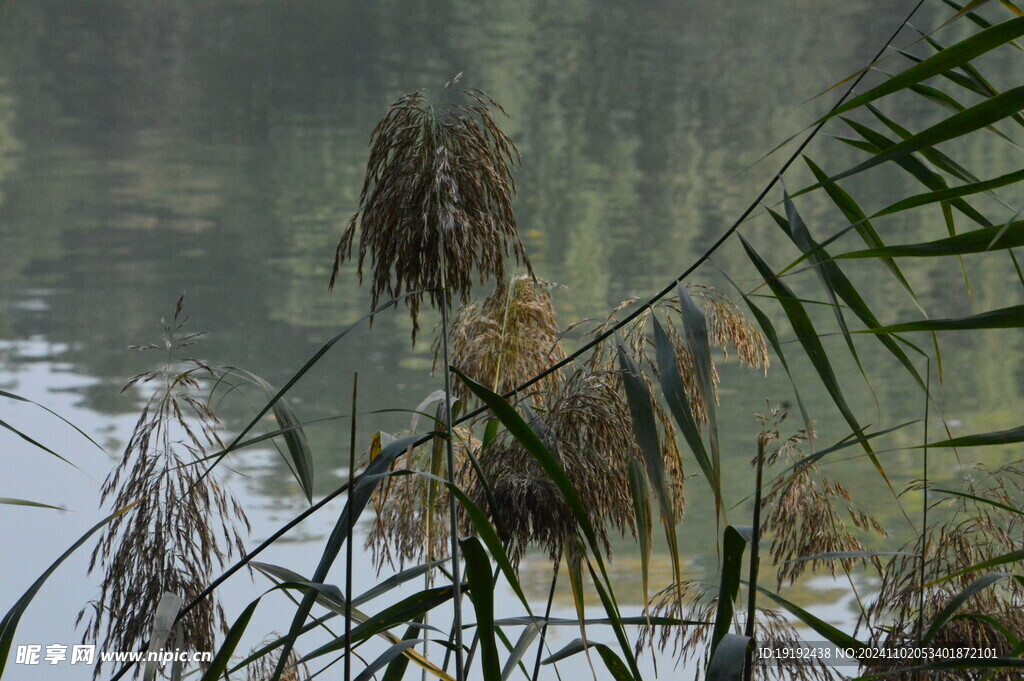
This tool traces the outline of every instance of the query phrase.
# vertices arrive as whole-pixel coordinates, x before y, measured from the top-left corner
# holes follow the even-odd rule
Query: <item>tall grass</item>
[[[602,664],[613,678],[641,681],[635,638],[697,663],[706,678],[826,678],[825,665],[772,666],[750,656],[751,645],[796,646],[793,618],[836,646],[858,650],[861,675],[884,673],[902,678],[1017,678],[1024,662],[1020,521],[1024,479],[1017,464],[984,471],[964,490],[933,489],[926,476],[905,490],[897,487],[877,442],[907,424],[865,425],[847,399],[834,367],[837,353],[821,339],[835,333],[866,379],[915,385],[925,411],[938,401],[927,372],[940,361],[940,334],[1024,327],[1024,306],[1008,306],[956,318],[925,307],[910,283],[919,258],[1011,258],[1024,240],[1024,221],[985,212],[979,199],[1019,189],[1024,170],[986,178],[956,160],[956,140],[979,135],[992,145],[1013,144],[1023,125],[1024,85],[999,92],[982,73],[984,55],[997,49],[1019,59],[1024,17],[1012,3],[972,2],[966,9],[946,1],[970,35],[944,48],[933,35],[893,38],[908,62],[866,86],[869,67],[838,85],[845,92],[714,246],[647,301],[631,301],[565,357],[548,302],[532,277],[506,286],[505,257],[524,258],[511,209],[513,147],[489,115],[498,105],[482,95],[436,108],[419,92],[398,100],[375,131],[361,205],[338,246],[335,275],[360,234],[360,260],[373,259],[372,305],[408,303],[414,322],[423,296],[441,308],[445,322],[455,294],[468,299],[474,279],[497,278],[498,293],[456,315],[454,352],[448,352],[449,326],[442,327],[439,347],[446,375],[441,409],[428,432],[397,437],[379,433],[348,483],[325,497],[349,496],[311,576],[285,566],[257,564],[276,590],[302,593],[288,632],[239,662],[231,657],[263,595],[252,601],[231,627],[203,681],[273,656],[275,681],[305,664],[319,672],[359,651],[364,665],[358,681],[380,672],[390,681],[411,675],[410,664],[435,678],[450,679],[448,656],[461,680],[474,668],[488,681],[538,673],[521,662],[546,626],[565,623],[535,612],[518,578],[517,563],[528,548],[545,548],[554,561],[566,556],[581,637],[540,662],[572,666],[573,675]],[[783,436],[780,411],[766,414],[755,441],[758,488],[746,491],[759,503],[748,526],[724,482],[738,474],[721,464],[714,347],[733,349],[746,364],[767,368],[769,350],[786,373],[795,361],[810,363],[830,404],[808,404],[793,384],[806,432]],[[863,156],[850,167],[828,168],[804,157],[814,183],[782,196],[762,217],[794,243],[789,263],[737,232],[825,126]],[[878,595],[862,603],[857,629],[842,632],[778,592],[806,571],[852,576],[863,569],[881,574]],[[378,514],[373,544],[415,563],[360,596],[324,582],[357,517],[372,503]],[[672,581],[635,614],[623,611],[608,571],[610,533],[636,534],[646,597],[656,506],[672,562]],[[682,464],[688,452],[713,494],[713,508],[687,509],[687,522],[703,523],[720,534],[718,578],[707,583],[682,575],[676,529],[684,511]],[[856,453],[864,474],[878,478],[876,504],[892,504],[918,535],[893,551],[882,525],[855,504],[842,481],[822,474],[824,464]],[[684,282],[735,234],[760,284],[737,290],[750,319],[722,294]],[[867,300],[843,269],[869,258],[921,308],[920,318],[890,321],[888,300]],[[971,645],[995,648],[995,660],[913,658],[877,665],[864,649]],[[855,197],[850,178],[874,180],[882,166],[907,173],[923,188],[876,210],[874,196]],[[1024,426],[1010,422],[998,431],[917,443],[927,452],[1021,443]],[[439,568],[441,546],[431,543],[447,505],[450,566],[442,580],[386,606],[377,600]],[[920,243],[887,245],[912,210],[937,215],[936,233]],[[835,410],[849,426],[849,433],[829,446],[809,437],[812,411]],[[0,668],[5,664],[19,617],[66,552],[4,618],[0,632]],[[799,207],[810,192],[827,199],[843,226],[829,231],[804,219]],[[295,661],[293,649],[333,617],[346,618],[347,630]],[[873,337],[901,369],[881,376],[858,356],[857,342]],[[522,618],[494,619],[494,592],[502,579],[523,605]],[[926,503],[953,507],[952,519],[914,518],[903,499],[927,490]],[[584,603],[584,582],[596,593],[613,643],[601,642]],[[936,105],[929,123],[896,120],[900,98]],[[142,513],[125,497],[101,546],[114,547],[115,530]],[[267,413],[340,337],[330,340],[260,412]],[[424,626],[425,618],[442,606],[455,608],[449,633]],[[212,601],[208,587],[176,611],[179,622]],[[482,406],[455,419],[453,381],[464,399]],[[461,590],[468,589],[477,624],[463,626]],[[299,423],[284,416],[272,437],[298,433]],[[278,534],[226,570],[250,565]],[[244,444],[240,438],[210,454],[213,463]],[[826,323],[808,309],[821,302],[833,313]],[[304,461],[303,442],[288,444],[292,461]],[[806,297],[803,278],[820,291],[823,301]],[[168,620],[154,603],[142,613]],[[373,638],[385,641],[374,653],[363,646]],[[323,509],[323,499],[292,522]],[[747,273],[725,272],[731,280],[745,281]],[[101,522],[70,551],[104,528]],[[310,620],[314,604],[327,614]]]

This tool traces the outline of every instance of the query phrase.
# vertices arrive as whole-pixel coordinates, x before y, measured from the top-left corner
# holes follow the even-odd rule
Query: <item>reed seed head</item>
[[[1016,462],[993,469],[980,466],[966,491],[984,501],[959,497],[940,502],[950,519],[929,527],[923,536],[925,551],[925,582],[958,573],[980,563],[1019,549],[1024,540],[1024,523],[1020,514],[1012,510],[1019,508],[1024,497],[1024,469]],[[1024,633],[1024,586],[1017,580],[1010,578],[1001,580],[969,597],[929,643],[936,648],[994,648],[999,656],[1016,655],[1015,645]],[[921,542],[919,538],[906,543],[884,568],[877,597],[868,609],[867,618],[872,644],[887,648],[917,645],[921,597]],[[942,609],[984,573],[973,571],[925,587],[923,622],[927,628]],[[964,678],[963,671],[930,672],[927,678],[941,681]],[[1012,670],[995,670],[990,678],[1000,681],[1019,680],[1020,673]],[[911,672],[893,678],[912,679]],[[921,482],[916,482],[910,488],[921,489]]]
[[[255,660],[245,667],[245,681],[272,681],[280,657],[271,652]],[[300,658],[297,652],[293,649],[289,654],[288,663],[279,679],[283,681],[301,681],[310,677],[309,667],[304,663],[299,662]],[[253,648],[250,655],[282,637],[278,634],[274,634],[265,638],[261,644]]]
[[[696,680],[700,680],[710,661],[710,646],[718,601],[717,590],[692,580],[684,580],[668,586],[652,598],[651,616],[709,623],[704,625],[660,625],[654,624],[642,626],[636,645],[637,655],[646,647],[663,651],[670,646],[677,665],[699,660]],[[780,648],[801,648],[802,638],[784,614],[776,610],[758,607],[756,612],[754,638],[761,645],[770,645]],[[761,660],[755,656],[755,679],[771,678],[780,681],[826,681],[834,678],[829,668],[819,659],[810,664],[781,665]],[[742,631],[746,611],[735,613]]]
[[[455,295],[468,300],[475,274],[481,283],[489,278],[505,281],[505,258],[510,257],[532,269],[519,238],[512,206],[515,187],[511,169],[519,160],[519,151],[493,120],[493,111],[505,112],[495,101],[479,90],[455,91],[458,76],[443,90],[441,103],[435,106],[421,91],[408,94],[395,101],[371,134],[370,155],[357,212],[353,215],[337,246],[330,285],[333,289],[341,263],[350,258],[356,231],[360,233],[358,267],[360,282],[368,256],[372,261],[372,307],[376,307],[382,296],[395,297],[414,292],[407,300],[413,323],[413,341],[418,327],[418,312],[425,291],[433,305],[448,304]]]
[[[211,475],[201,479],[205,466],[195,465],[211,449],[224,448],[218,433],[219,421],[206,402],[197,397],[201,377],[217,378],[216,370],[194,359],[179,363],[174,353],[191,344],[198,333],[184,336],[180,332],[188,317],[182,317],[183,300],[179,299],[172,324],[164,324],[164,342],[139,348],[166,351],[166,360],[158,370],[138,375],[126,385],[153,384],[153,392],[144,407],[122,457],[101,486],[101,503],[111,502],[115,510],[137,501],[133,509],[111,520],[92,554],[88,572],[98,568],[104,573],[99,598],[80,612],[76,624],[89,614],[83,638],[107,650],[135,650],[148,638],[159,600],[164,592],[171,592],[190,602],[212,581],[214,568],[223,568],[234,552],[245,554],[239,527],[250,528],[245,513],[232,494]],[[216,631],[228,628],[223,609],[215,597],[204,598],[181,620],[183,640],[170,639],[168,649],[213,650]],[[93,675],[98,678],[103,664],[97,663]]]
[[[374,492],[372,498],[377,517],[364,545],[372,551],[374,561],[379,572],[385,563],[402,568],[408,563],[429,562],[447,558],[450,550],[449,517],[449,496],[447,488],[440,482],[416,474],[385,479]],[[423,445],[410,450],[396,460],[391,470],[403,469],[431,474],[436,477],[444,477],[446,461],[445,442],[440,434]],[[479,449],[480,443],[467,428],[455,428],[454,432],[455,482],[463,490],[470,484],[470,478],[474,475],[469,457]],[[381,447],[380,433],[371,445],[371,451]]]
[[[848,572],[868,560],[880,572],[881,565],[877,557],[869,559],[829,558],[810,560],[798,560],[827,553],[864,551],[863,544],[850,527],[887,536],[883,527],[873,518],[855,505],[849,492],[837,481],[823,477],[812,463],[792,467],[804,457],[800,445],[807,437],[803,430],[784,439],[778,431],[787,414],[770,406],[765,415],[757,415],[763,428],[759,436],[759,445],[764,451],[766,467],[778,464],[786,466],[769,485],[769,491],[762,497],[762,506],[766,509],[761,528],[764,534],[771,537],[770,555],[776,566],[776,588],[795,582],[805,571],[823,570],[834,576],[840,571]],[[849,523],[838,508],[845,505]]]
[[[578,492],[605,550],[610,551],[608,536],[610,530],[634,533],[634,514],[627,479],[630,458],[640,458],[640,453],[631,428],[628,407],[617,386],[615,373],[580,370],[544,396],[543,409],[534,415],[533,427],[549,450],[557,459]],[[575,518],[559,490],[530,453],[515,439],[504,432],[479,454],[480,466],[493,492],[497,508],[492,507],[481,482],[474,475],[466,491],[468,496],[485,511],[507,545],[510,559],[518,563],[529,545],[547,549],[553,560],[576,545],[578,530]]]
[[[543,280],[521,275],[513,277],[510,283],[501,282],[496,290],[481,303],[468,303],[461,306],[452,323],[451,363],[468,376],[497,393],[507,393],[566,356],[560,342],[560,329],[549,290],[554,286]],[[537,386],[541,390],[551,389],[562,377],[562,371],[551,373]],[[452,391],[461,399],[468,401],[473,396],[463,382],[457,382]],[[434,341],[435,370],[440,359],[440,339]]]

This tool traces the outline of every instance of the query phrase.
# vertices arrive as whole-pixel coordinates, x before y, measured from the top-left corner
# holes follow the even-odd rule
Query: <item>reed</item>
[[[123,389],[152,385],[152,390],[121,458],[101,487],[101,501],[119,509],[137,501],[134,511],[114,518],[92,553],[88,571],[101,570],[100,598],[79,613],[78,622],[85,620],[84,641],[94,642],[103,650],[132,650],[147,640],[160,599],[166,591],[187,600],[197,596],[234,553],[245,554],[241,527],[250,530],[246,515],[229,490],[213,477],[201,477],[202,468],[194,465],[211,451],[225,447],[218,434],[220,423],[208,404],[199,397],[202,378],[217,380],[219,373],[199,360],[179,360],[178,355],[202,334],[182,332],[189,318],[183,314],[183,295],[170,322],[163,322],[163,342],[137,348],[167,353],[160,368],[134,377]],[[191,650],[213,650],[218,632],[228,628],[224,612],[217,598],[206,599],[181,619],[180,638],[173,635],[167,647]],[[94,677],[99,678],[103,666],[100,660],[94,668]]]
[[[980,73],[979,58],[995,49],[1010,50],[1024,35],[1024,22],[1011,3],[999,3],[1014,15],[1003,21],[984,20],[974,2],[953,17],[979,28],[947,49],[930,37],[916,46],[936,51],[850,98],[861,73],[782,168],[785,173],[824,124],[848,126],[839,141],[867,155],[850,167],[826,171],[807,159],[815,184],[781,197],[786,214],[769,214],[800,253],[786,265],[770,264],[747,238],[739,243],[758,276],[754,289],[737,288],[754,321],[712,288],[678,285],[725,243],[776,185],[776,178],[711,248],[649,301],[628,301],[597,327],[579,349],[563,356],[549,297],[532,275],[506,283],[505,259],[526,260],[511,213],[512,166],[519,156],[490,116],[498,106],[479,92],[434,106],[419,92],[399,99],[375,131],[360,205],[336,249],[335,277],[360,233],[359,269],[372,260],[372,298],[407,295],[414,328],[424,295],[443,312],[439,356],[447,373],[437,429],[392,441],[380,435],[367,465],[326,499],[352,492],[313,577],[263,563],[260,570],[305,593],[287,635],[256,656],[273,662],[272,681],[291,673],[295,640],[320,624],[306,621],[314,601],[349,620],[353,637],[338,637],[303,657],[306,662],[383,637],[388,649],[366,664],[365,676],[386,668],[387,679],[402,678],[410,662],[442,680],[447,673],[413,648],[418,636],[452,649],[447,640],[422,625],[429,613],[453,600],[456,677],[465,679],[460,605],[459,531],[476,534],[461,544],[474,560],[467,564],[484,676],[502,679],[495,642],[513,624],[494,619],[495,574],[504,577],[529,610],[516,569],[529,547],[540,547],[554,561],[566,556],[575,597],[589,573],[616,644],[606,645],[586,631],[589,619],[581,597],[576,602],[582,637],[545,661],[553,663],[584,653],[620,678],[642,678],[625,626],[641,625],[640,646],[671,650],[679,661],[696,661],[707,678],[824,678],[821,665],[743,668],[750,639],[795,645],[797,634],[782,612],[759,606],[750,592],[747,614],[737,611],[744,551],[749,550],[750,586],[836,646],[857,645],[861,626],[874,646],[991,646],[999,651],[997,678],[1016,678],[1024,632],[1020,566],[1024,469],[1018,464],[982,470],[960,490],[935,490],[925,478],[898,495],[874,440],[901,428],[874,429],[861,424],[832,365],[836,354],[808,305],[821,302],[835,314],[835,331],[866,378],[873,368],[860,362],[854,337],[875,338],[901,368],[884,379],[919,386],[927,406],[938,400],[909,357],[940,361],[937,341],[924,351],[911,335],[1024,327],[1021,305],[958,317],[929,316],[883,324],[868,303],[890,314],[889,301],[866,301],[840,266],[848,260],[872,259],[923,308],[902,270],[919,258],[1014,257],[1024,223],[987,216],[971,197],[1020,184],[1021,172],[981,180],[948,155],[966,135],[984,134],[1000,144],[1010,136],[996,124],[1024,125],[1024,88],[997,91]],[[726,525],[716,589],[678,574],[635,618],[623,613],[606,568],[613,532],[638,537],[646,584],[653,492],[672,543],[682,510],[682,459],[676,427],[716,493],[716,531],[720,498],[736,491],[722,482],[715,423],[716,377],[710,347],[733,353],[746,365],[767,369],[768,346],[788,374],[793,357],[808,361],[830,401],[850,430],[830,448],[780,433],[781,412],[770,409],[760,422],[756,524],[771,541],[777,591],[809,571],[881,570],[879,591],[852,634],[831,626],[759,582],[760,535]],[[194,395],[200,376],[218,373],[200,362],[185,366],[168,358],[163,369],[136,378],[156,386],[123,458],[103,488],[118,510],[79,539],[16,603],[0,625],[0,664],[5,664],[17,621],[46,578],[91,535],[110,524],[93,560],[109,573],[87,630],[97,635],[114,612],[127,615],[108,647],[126,649],[141,643],[163,591],[193,595],[241,544],[232,523],[245,521],[225,490],[207,475],[189,479],[195,458],[224,454],[210,408]],[[902,515],[904,494],[919,494],[951,511],[951,519],[919,523],[917,535],[886,561],[867,542],[887,539],[882,525],[854,504],[842,481],[822,475],[826,463],[841,457],[866,461]],[[371,502],[379,513],[371,544],[377,564],[420,562],[353,601],[323,582],[359,514]],[[840,182],[887,164],[925,187],[878,210],[866,211]],[[881,108],[889,95],[921,97],[953,108],[940,122],[911,131],[890,119]],[[887,247],[884,228],[916,209],[940,209],[944,229],[930,241]],[[196,595],[177,615],[198,648],[209,643],[223,620],[208,589]],[[472,377],[465,384],[505,428],[484,426],[477,409],[455,424],[448,368],[454,364]],[[1017,423],[998,430],[923,443],[927,451],[1018,445],[1024,438]],[[813,191],[828,199],[845,222],[839,233],[820,234],[799,215],[796,199]],[[382,606],[375,599],[431,570],[446,548],[453,563],[449,582]],[[960,678],[988,673],[965,659],[939,668],[924,662],[898,671],[906,678]],[[472,282],[492,277],[502,282],[492,297],[457,314],[452,335],[446,321],[454,297],[468,299]],[[165,544],[131,552],[168,528],[199,534],[180,556]],[[511,670],[547,623],[526,616],[527,629],[506,660]],[[205,676],[219,677],[238,640],[229,635],[217,656],[225,663]],[[866,247],[832,254],[845,234],[863,240]],[[235,562],[225,575],[247,565],[283,532]],[[824,300],[792,286],[807,272]],[[152,557],[185,565],[189,571],[158,572]],[[753,299],[762,289],[776,308],[768,315]],[[453,494],[442,495],[436,473],[444,468]],[[243,631],[258,599],[237,620],[231,631]],[[762,487],[761,467],[785,469]],[[794,395],[810,427],[809,410],[794,380]],[[180,305],[167,336],[178,337]],[[325,500],[299,515],[295,523],[324,507]],[[923,83],[943,76],[945,91]],[[333,339],[297,375],[322,358]],[[187,337],[158,346],[177,350]],[[972,225],[958,230],[951,215]],[[215,526],[195,530],[200,518]],[[883,671],[865,661],[863,672]],[[407,626],[402,640],[390,631]]]

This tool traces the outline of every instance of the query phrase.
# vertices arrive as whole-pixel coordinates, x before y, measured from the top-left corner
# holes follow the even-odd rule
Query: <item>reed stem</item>
[[[352,585],[353,554],[354,513],[350,512],[348,518],[348,537],[346,545],[345,610],[345,644],[344,681],[351,681],[351,659],[352,653],[351,644],[353,583]],[[356,454],[356,426],[358,383],[358,372],[355,372],[353,378],[352,406],[351,417],[349,469],[348,476],[350,483],[348,489],[348,505],[350,509],[354,508],[354,487],[351,483],[355,476]]]
[[[758,575],[763,472],[764,456],[764,434],[758,436],[758,444],[752,534],[750,554],[750,564],[748,584],[748,604],[745,628],[745,635],[752,641],[754,636],[756,609],[757,579]],[[753,661],[752,646],[748,645],[745,655],[745,661],[743,675],[744,681],[753,681]]]
[[[449,299],[445,277],[446,263],[442,262],[441,273],[441,286],[442,344],[444,363],[444,412],[446,435],[447,481],[450,486],[455,486],[455,461],[453,447],[453,425],[451,399],[451,378],[449,352]],[[449,529],[452,566],[453,602],[453,626],[455,634],[455,669],[457,681],[465,681],[461,602],[461,571],[459,551],[455,494],[449,493]],[[442,247],[442,261],[444,258],[444,251]]]
[[[552,579],[545,611],[544,622],[541,629],[537,654],[531,681],[537,681],[542,660],[548,624],[550,617],[559,571],[561,559],[561,553],[559,552],[558,559],[554,563]]]

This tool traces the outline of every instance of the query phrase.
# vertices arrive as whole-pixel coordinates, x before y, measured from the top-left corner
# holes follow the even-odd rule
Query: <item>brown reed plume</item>
[[[927,527],[923,543],[926,548],[925,581],[956,574],[976,564],[1019,549],[1024,541],[1024,519],[1018,510],[1024,500],[1024,469],[1019,461],[992,469],[978,465],[965,492],[978,498],[950,497],[937,503],[945,508],[948,520]],[[920,587],[920,563],[921,539],[916,539],[901,547],[901,552],[885,566],[877,596],[865,616],[873,645],[888,648],[916,645],[921,632],[920,623],[927,627],[954,597],[987,572],[979,570],[926,586],[922,598]],[[937,648],[994,648],[998,656],[1020,655],[1014,646],[1024,635],[1024,585],[1015,579],[1007,577],[969,597],[928,644]],[[926,678],[939,680],[967,678],[968,671],[930,671],[915,677],[910,672],[890,677],[899,679]],[[991,680],[1004,681],[1020,679],[1019,670],[993,670]],[[908,489],[921,490],[922,482],[912,483]],[[923,600],[925,613],[918,611]]]
[[[534,429],[565,471],[589,512],[595,531],[605,550],[610,552],[608,536],[611,531],[635,533],[635,519],[628,481],[629,459],[641,457],[631,426],[628,407],[617,386],[615,373],[580,370],[543,395],[543,405],[535,416]],[[553,560],[576,548],[578,536],[576,520],[559,490],[536,461],[518,442],[504,432],[479,454],[480,466],[493,492],[497,508],[492,507],[478,477],[472,476],[466,489],[467,495],[488,514],[506,545],[511,560],[517,564],[530,545],[546,549]],[[463,531],[472,531],[467,519],[463,518]],[[681,487],[683,477],[676,478]]]
[[[77,615],[76,625],[89,613],[83,639],[100,645],[101,649],[120,651],[134,650],[149,637],[156,608],[164,592],[176,593],[187,602],[197,596],[213,578],[215,568],[223,568],[234,552],[245,554],[238,524],[250,529],[244,512],[231,493],[211,476],[200,478],[204,468],[195,464],[208,450],[224,448],[217,431],[220,422],[206,403],[196,396],[202,376],[217,378],[214,370],[198,360],[179,361],[175,355],[202,334],[179,335],[188,318],[182,316],[183,296],[178,301],[172,323],[163,322],[164,342],[139,348],[166,351],[166,357],[160,369],[135,376],[121,391],[134,385],[153,384],[153,392],[144,407],[122,457],[101,486],[101,504],[111,501],[116,509],[138,501],[133,511],[113,519],[92,554],[88,572],[100,567],[103,573],[100,597]],[[171,639],[167,647],[201,651],[213,650],[216,631],[228,628],[222,607],[215,598],[202,599],[181,621],[184,640]],[[93,675],[98,678],[103,663],[97,663]]]
[[[663,651],[670,647],[677,666],[691,660],[698,661],[696,679],[700,680],[710,661],[710,646],[713,628],[709,625],[648,625],[642,627],[636,645],[637,655],[645,648]],[[656,594],[652,600],[651,616],[702,622],[715,621],[718,598],[718,590],[691,579],[672,584]],[[757,607],[753,638],[761,644],[782,648],[800,648],[802,638],[784,614],[774,609]],[[777,665],[758,658],[755,662],[754,670],[758,679],[772,678],[781,681],[823,681],[835,678],[832,673],[819,659],[810,664]],[[746,613],[738,610],[736,614],[742,631]]]
[[[435,480],[416,475],[385,479],[372,494],[376,518],[364,545],[372,551],[374,562],[379,573],[385,563],[402,569],[408,563],[432,562],[450,557],[449,496],[447,488]],[[436,437],[426,444],[409,450],[393,464],[392,470],[402,469],[427,473],[437,477],[443,477],[445,464],[443,439]],[[456,483],[462,490],[469,486],[474,473],[469,460],[470,453],[477,454],[481,444],[468,429],[456,428],[454,432],[455,439]],[[371,444],[371,458],[382,447],[381,437],[378,433]]]
[[[780,464],[786,467],[771,483],[762,500],[762,506],[766,511],[761,527],[762,533],[771,536],[770,554],[776,566],[776,589],[784,583],[792,584],[806,571],[824,570],[834,577],[841,571],[846,573],[864,563],[865,559],[831,558],[800,560],[808,557],[840,552],[863,551],[864,547],[851,525],[858,530],[888,536],[885,530],[873,517],[856,507],[849,493],[838,481],[823,477],[813,463],[792,467],[804,457],[800,445],[808,436],[802,430],[786,438],[780,436],[779,429],[787,415],[779,408],[770,406],[765,415],[758,414],[766,449],[771,442],[776,445],[766,455],[765,466]],[[845,505],[849,524],[837,508],[838,504]],[[881,567],[878,557],[868,559],[879,572]]]
[[[494,122],[492,111],[506,112],[492,98],[477,90],[455,92],[458,75],[443,90],[441,103],[437,107],[419,90],[396,100],[372,133],[369,159],[358,208],[337,245],[330,286],[334,286],[341,263],[350,258],[356,231],[360,231],[358,269],[361,282],[366,257],[372,258],[372,307],[376,307],[382,295],[396,297],[411,291],[428,291],[433,306],[439,306],[456,295],[468,300],[475,271],[481,283],[489,278],[505,281],[505,259],[510,256],[530,269],[530,264],[519,238],[511,203],[515,190],[511,169],[519,160],[519,151]],[[407,298],[413,322],[413,341],[418,327],[418,313],[423,293]]]
[[[454,366],[473,379],[497,393],[507,393],[566,356],[559,340],[561,332],[549,291],[554,286],[546,281],[529,276],[514,276],[510,283],[500,282],[494,292],[480,303],[472,302],[461,306],[452,323],[451,361]],[[551,389],[563,376],[559,370],[547,376],[537,387],[541,390]],[[464,383],[456,382],[453,393],[465,401],[471,400],[471,393]],[[440,340],[434,340],[434,366],[436,370],[440,357]]]

